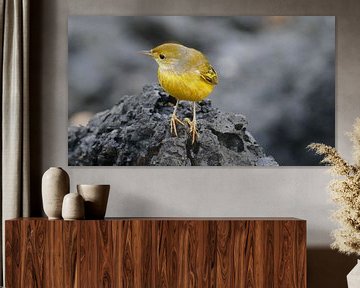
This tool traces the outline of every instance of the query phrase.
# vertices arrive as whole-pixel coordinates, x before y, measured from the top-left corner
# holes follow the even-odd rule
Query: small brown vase
[[[65,196],[63,200],[62,211],[62,216],[64,220],[77,220],[84,219],[85,214],[84,209],[84,201],[82,197],[79,193],[75,192],[76,193],[70,193],[66,195]]]
[[[42,192],[43,208],[45,212],[49,219],[61,219],[62,205],[64,196],[69,193],[69,183],[70,183],[68,174],[62,168],[58,167],[51,167],[43,174],[42,181]]]
[[[104,219],[106,212],[107,205],[109,194],[110,189],[110,185],[94,185],[80,184],[82,185],[77,185],[77,189],[78,193],[82,196],[85,202],[85,219]]]

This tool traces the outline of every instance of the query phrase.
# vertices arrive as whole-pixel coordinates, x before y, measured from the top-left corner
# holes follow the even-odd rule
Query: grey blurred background
[[[249,123],[248,129],[265,149],[267,154],[271,155],[282,165],[318,165],[319,159],[304,148],[311,142],[321,142],[331,145],[335,145],[335,16],[320,16],[292,17],[288,16],[250,17],[196,17],[174,16],[130,17],[98,16],[69,16],[68,25],[68,40],[69,125],[85,124],[92,114],[109,108],[119,101],[118,95],[137,95],[145,84],[157,82],[156,71],[156,63],[150,59],[137,53],[138,50],[150,49],[164,42],[173,41],[198,49],[205,53],[219,74],[219,84],[210,97],[214,106],[224,111],[239,113],[245,115]]]

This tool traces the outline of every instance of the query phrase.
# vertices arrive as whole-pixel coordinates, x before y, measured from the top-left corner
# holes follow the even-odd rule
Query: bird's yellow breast
[[[179,100],[196,101],[200,101],[206,98],[213,90],[215,86],[206,82],[194,71],[181,73],[181,74],[166,70],[158,69],[158,79],[160,84],[167,93]]]

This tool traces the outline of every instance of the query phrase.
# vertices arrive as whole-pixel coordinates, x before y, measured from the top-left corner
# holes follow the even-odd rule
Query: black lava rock
[[[188,126],[178,125],[178,138],[170,134],[170,118],[173,111],[175,100],[157,85],[146,85],[140,95],[118,97],[122,100],[110,109],[97,114],[91,119],[86,127],[68,127],[68,160],[70,166],[129,166],[133,165],[182,166],[278,166],[277,162],[270,156],[266,156],[263,150],[252,136],[246,129],[247,123],[244,116],[222,112],[218,109],[212,107],[209,99],[197,104],[197,126],[199,134],[198,142],[192,144]],[[191,102],[181,101],[178,107],[177,116],[181,119],[188,118],[192,119]]]

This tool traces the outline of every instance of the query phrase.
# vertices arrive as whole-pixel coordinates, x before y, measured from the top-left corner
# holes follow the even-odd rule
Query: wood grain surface
[[[6,287],[83,287],[87,288],[112,287],[171,287],[216,287],[257,288],[268,287],[301,288],[306,287],[306,221],[294,219],[220,219],[176,219],[157,218],[67,221],[36,218],[24,218],[5,221],[6,265]]]

